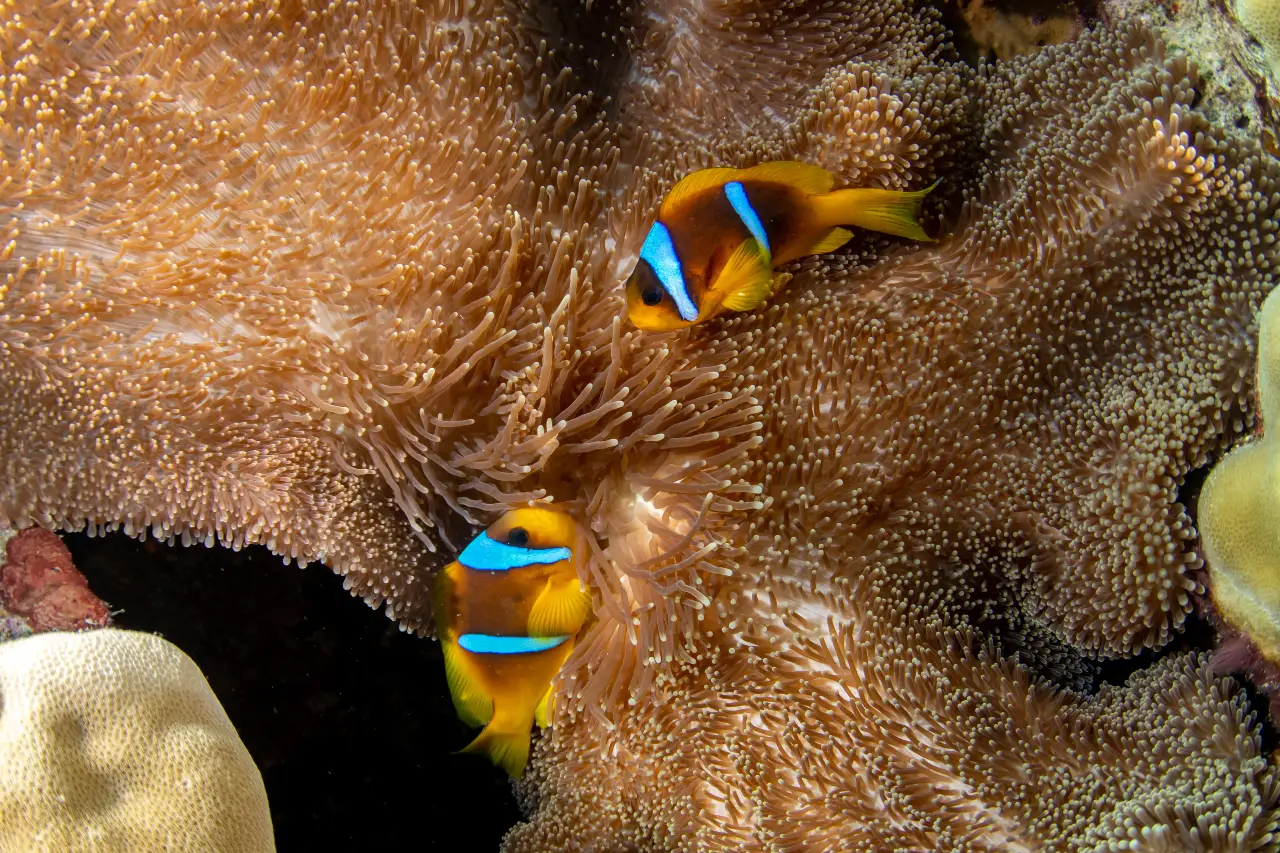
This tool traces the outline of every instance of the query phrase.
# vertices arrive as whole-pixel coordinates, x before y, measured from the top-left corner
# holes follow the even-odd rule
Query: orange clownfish
[[[546,725],[551,682],[573,649],[574,639],[591,612],[591,599],[579,581],[577,567],[587,554],[585,541],[575,520],[565,513],[543,507],[512,510],[468,545],[456,560],[437,575],[434,591],[435,618],[444,653],[448,686],[458,715],[465,723],[485,728],[463,752],[485,753],[513,777],[521,777],[528,758],[531,724]]]
[[[922,200],[933,188],[912,192],[853,188],[832,191],[835,177],[820,167],[793,161],[776,161],[745,169],[713,168],[695,172],[680,180],[664,199],[641,250],[640,259],[625,287],[629,318],[640,330],[665,331],[691,326],[727,311],[747,311],[762,305],[776,290],[773,269],[793,260],[838,249],[854,236],[843,224],[919,240],[930,240],[917,221]]]

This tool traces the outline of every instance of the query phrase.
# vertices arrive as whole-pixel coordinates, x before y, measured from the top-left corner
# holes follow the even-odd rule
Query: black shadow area
[[[98,539],[72,533],[63,537],[93,590],[116,612],[116,627],[159,633],[198,663],[263,774],[280,851],[412,849],[454,850],[451,840],[465,836],[468,850],[491,851],[520,816],[506,775],[479,758],[453,754],[476,734],[456,719],[448,694],[438,643],[400,632],[392,622],[343,590],[341,578],[318,564],[301,571],[260,547],[237,552],[222,548],[170,546],[114,534]]]

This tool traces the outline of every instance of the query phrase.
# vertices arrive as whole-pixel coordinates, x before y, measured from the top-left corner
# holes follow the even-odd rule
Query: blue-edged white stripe
[[[569,639],[568,635],[555,637],[541,638],[514,636],[502,636],[483,634],[463,634],[458,637],[458,644],[466,651],[478,654],[519,654],[540,652],[555,648]]]
[[[762,222],[747,196],[743,186],[740,182],[735,181],[724,184],[725,194],[734,210],[748,230],[764,249],[767,253],[771,253],[769,241]]]
[[[698,312],[686,288],[682,267],[667,227],[662,222],[655,222],[651,228],[641,249],[640,258],[650,265],[662,286],[672,298],[682,319],[688,322],[696,320]]]
[[[544,549],[532,549],[518,547],[499,542],[482,533],[463,550],[458,559],[461,564],[474,570],[503,571],[538,564],[550,564],[572,558],[571,548],[563,547]]]

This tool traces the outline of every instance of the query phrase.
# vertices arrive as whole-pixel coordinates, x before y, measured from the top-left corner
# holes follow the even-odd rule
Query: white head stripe
[[[739,181],[725,183],[724,191],[733,208],[750,233],[759,243],[767,253],[771,253],[770,245],[763,224],[746,194],[743,186]]]
[[[493,540],[484,532],[470,542],[457,559],[463,565],[474,570],[503,571],[520,568],[535,564],[550,564],[571,558],[572,550],[566,547],[543,549],[533,549],[517,547]]]
[[[672,239],[666,226],[660,222],[655,222],[649,231],[640,253],[641,260],[648,263],[658,278],[663,287],[673,299],[680,315],[687,323],[696,320],[698,312],[686,288],[681,262],[677,257]]]

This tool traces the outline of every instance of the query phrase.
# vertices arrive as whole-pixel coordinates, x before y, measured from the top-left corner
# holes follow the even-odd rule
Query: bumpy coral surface
[[[1001,832],[1066,847],[1133,833],[1268,843],[1275,788],[1241,704],[1195,660],[1171,661],[1124,689],[1093,700],[1047,697],[1016,664],[956,651],[971,630],[986,632],[1040,673],[1077,680],[1079,655],[1119,656],[1166,644],[1190,612],[1198,559],[1177,487],[1245,419],[1253,341],[1244,331],[1275,276],[1280,169],[1263,152],[1207,120],[1194,68],[1139,26],[1094,33],[1004,65],[961,65],[935,12],[898,2],[595,3],[573,11],[542,3],[173,3],[79,5],[75,17],[33,3],[5,22],[0,169],[0,424],[0,515],[17,523],[105,527],[234,545],[261,541],[286,556],[327,562],[407,628],[425,629],[430,572],[504,508],[549,499],[589,522],[596,621],[577,649],[537,794],[539,831],[591,817],[554,804],[576,783],[558,770],[593,756],[616,767],[623,812],[600,799],[616,847],[698,847],[707,825],[769,849],[802,849],[826,830],[774,817],[772,770],[810,796],[811,821],[860,822],[848,796],[945,848],[990,831],[986,818],[936,829],[973,808],[1008,824]],[[866,234],[839,253],[793,264],[784,294],[761,311],[674,335],[641,335],[624,320],[620,292],[661,194],[687,170],[781,158],[819,163],[848,185],[918,189],[942,177],[929,218],[940,240],[924,247]],[[821,650],[874,649],[878,667],[908,666],[891,651],[931,659],[935,677],[894,687],[901,720],[918,720],[944,694],[937,739],[903,747],[920,760],[950,737],[957,751],[938,759],[950,799],[898,778],[892,727],[844,731],[831,758],[848,776],[773,742],[822,723],[802,691],[742,712],[761,732],[742,741],[741,784],[701,801],[691,823],[661,816],[692,789],[677,765],[641,770],[657,740],[680,736],[680,702],[738,703],[709,668],[741,656],[744,685],[800,689]],[[964,761],[994,761],[995,739],[963,744],[972,701],[1039,753],[989,790],[971,790]],[[876,596],[802,601],[795,584],[828,590],[839,579],[875,578]],[[860,702],[858,671],[834,667],[831,693]],[[870,600],[911,601],[911,619],[874,615]],[[661,725],[631,748],[598,732]],[[1062,793],[1061,811],[1014,807],[1020,789],[1030,801]],[[1103,791],[1080,780],[1115,771],[1127,780]],[[1189,714],[1208,745],[1184,748]],[[1054,787],[1033,765],[1080,777]],[[1170,750],[1169,767],[1146,764],[1156,743]],[[1104,744],[1072,752],[1059,738]],[[784,621],[797,608],[812,631]]]
[[[78,633],[53,632],[0,643],[0,821],[0,851],[10,853],[136,853],[140,851],[224,851],[228,853],[268,853],[275,849],[265,791],[258,771],[197,666],[173,645],[153,635],[108,629]]]
[[[1260,44],[1271,66],[1275,80],[1280,81],[1280,4],[1272,0],[1236,0],[1234,7],[1237,16],[1241,22]]]
[[[1280,663],[1280,437],[1280,319],[1280,291],[1272,291],[1259,317],[1258,389],[1263,419],[1263,435],[1229,454],[1216,465],[1204,484],[1199,505],[1199,524],[1205,551],[1214,605],[1230,626],[1247,636],[1269,662]]]

